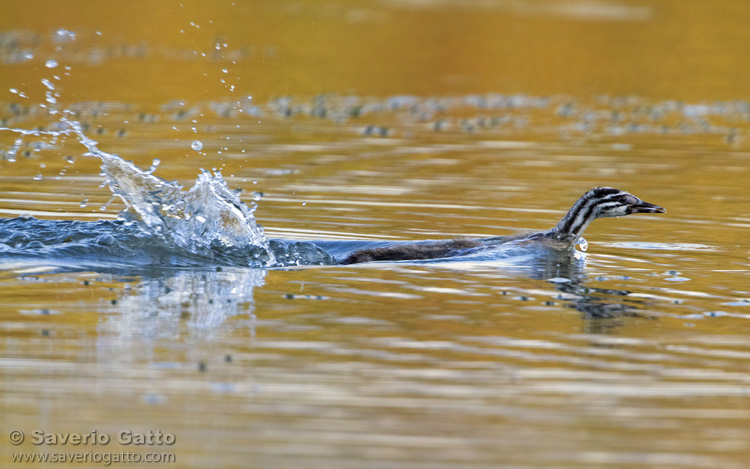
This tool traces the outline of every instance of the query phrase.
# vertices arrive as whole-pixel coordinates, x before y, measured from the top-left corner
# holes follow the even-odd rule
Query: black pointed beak
[[[642,201],[636,204],[631,206],[632,213],[665,213],[666,211],[665,209],[659,206]]]

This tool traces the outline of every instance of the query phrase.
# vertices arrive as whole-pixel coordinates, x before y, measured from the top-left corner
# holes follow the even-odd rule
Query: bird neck
[[[575,244],[582,235],[590,223],[596,218],[598,198],[588,197],[584,196],[576,202],[556,226],[545,233],[546,236],[561,241],[569,242],[571,246]]]

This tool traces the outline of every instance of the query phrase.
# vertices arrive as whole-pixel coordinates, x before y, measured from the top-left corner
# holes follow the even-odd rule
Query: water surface
[[[0,245],[0,398],[5,436],[12,430],[59,432],[163,431],[175,434],[174,451],[178,467],[747,467],[750,439],[750,291],[747,287],[750,167],[746,5],[734,3],[662,2],[482,2],[470,8],[459,2],[266,3],[183,3],[150,9],[127,2],[90,3],[86,15],[71,7],[8,2],[0,22],[0,126],[41,132],[38,136],[0,130],[0,216],[27,235]],[[225,258],[181,256],[199,244],[141,247],[138,228],[115,237],[125,205],[103,186],[102,161],[73,134],[50,136],[65,129],[61,115],[77,121],[98,150],[124,158],[153,175],[191,189],[202,170],[219,171],[228,192],[243,200],[269,240],[313,242],[335,255],[370,243],[499,235],[548,229],[591,186],[615,186],[668,209],[668,213],[595,221],[586,233],[586,254],[564,259],[538,256],[429,263],[377,263],[352,266],[255,264],[230,251]],[[89,235],[74,253],[31,244],[46,226],[48,238],[63,233],[61,220],[79,221]],[[13,447],[2,437],[3,453],[49,450],[27,442]],[[179,256],[160,255],[174,247]]]

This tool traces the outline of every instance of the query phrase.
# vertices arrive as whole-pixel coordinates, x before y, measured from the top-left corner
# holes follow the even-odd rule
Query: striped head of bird
[[[577,237],[581,236],[589,224],[597,218],[621,217],[637,213],[666,213],[665,208],[646,202],[635,196],[625,191],[609,187],[597,187],[584,194],[571,208],[563,218],[550,232],[558,238],[567,237]]]

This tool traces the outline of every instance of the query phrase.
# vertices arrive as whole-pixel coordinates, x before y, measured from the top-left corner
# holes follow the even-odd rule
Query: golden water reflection
[[[216,269],[83,270],[57,265],[4,264],[0,278],[0,391],[3,462],[12,451],[41,451],[29,443],[9,445],[10,430],[61,432],[148,430],[175,433],[177,467],[498,467],[747,467],[750,442],[750,299],[747,237],[750,115],[748,5],[742,2],[455,1],[265,2],[78,2],[74,5],[5,0],[0,18],[0,122],[1,127],[57,129],[49,108],[72,110],[104,151],[117,153],[145,168],[161,159],[155,174],[190,186],[201,168],[217,168],[248,202],[261,195],[256,215],[270,237],[321,240],[394,240],[497,235],[550,228],[585,190],[598,185],[618,186],[668,209],[666,215],[597,221],[586,233],[590,248],[585,263],[510,266],[499,263],[340,266],[284,270]],[[98,163],[73,139],[26,136],[10,158],[18,134],[0,130],[0,217],[32,214],[40,218],[111,219],[123,208],[101,185]]]

